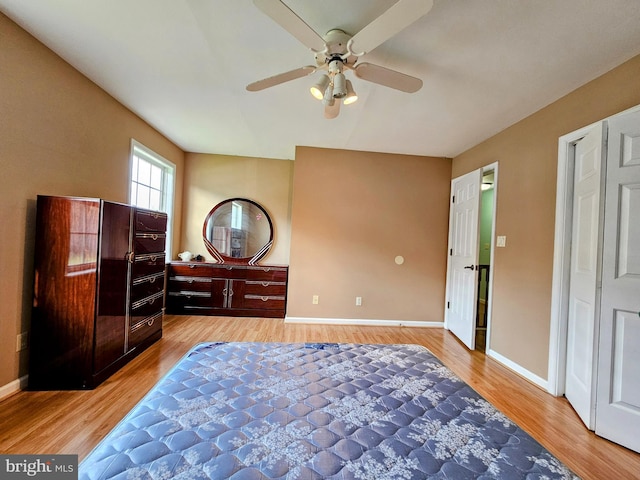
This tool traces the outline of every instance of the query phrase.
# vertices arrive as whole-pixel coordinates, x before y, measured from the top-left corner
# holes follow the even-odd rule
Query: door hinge
[[[450,303],[451,302],[447,301],[447,309],[450,309]]]
[[[453,249],[451,247],[450,251],[449,255],[450,254],[451,257],[453,253]]]
[[[452,203],[455,203],[455,195],[453,195],[452,198]]]

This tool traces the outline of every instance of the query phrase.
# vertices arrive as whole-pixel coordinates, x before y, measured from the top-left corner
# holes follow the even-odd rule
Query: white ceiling
[[[322,105],[307,92],[315,77],[305,77],[257,93],[244,90],[249,82],[314,63],[311,52],[247,0],[0,0],[0,10],[186,151],[272,158],[294,159],[295,145],[420,155],[452,157],[640,53],[640,0],[436,0],[432,11],[361,59],[421,78],[425,84],[418,93],[409,94],[366,82],[347,72],[360,98],[354,105],[344,106],[337,120],[324,119]],[[333,27],[355,34],[393,4],[395,0],[285,0],[286,4],[322,36]]]

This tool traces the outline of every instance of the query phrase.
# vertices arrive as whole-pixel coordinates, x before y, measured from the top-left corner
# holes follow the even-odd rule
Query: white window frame
[[[168,217],[166,241],[166,250],[167,260],[171,259],[171,244],[173,225],[174,195],[175,189],[175,178],[176,166],[170,161],[150,149],[134,139],[131,139],[128,196],[130,204],[136,205],[132,196],[134,155],[160,168],[163,173],[160,204],[160,210],[167,213]]]

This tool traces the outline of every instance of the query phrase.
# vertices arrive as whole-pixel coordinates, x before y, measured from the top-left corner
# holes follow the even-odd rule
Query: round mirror
[[[268,252],[273,242],[273,228],[271,220],[266,211],[256,202],[242,198],[234,198],[224,201],[215,206],[206,217],[203,228],[203,239],[207,249],[218,263],[231,263],[254,264]]]

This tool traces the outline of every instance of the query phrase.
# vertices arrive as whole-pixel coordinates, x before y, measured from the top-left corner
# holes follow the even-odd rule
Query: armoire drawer
[[[165,251],[166,235],[163,233],[157,233],[137,233],[134,242],[134,250],[136,255],[161,252]]]
[[[137,232],[165,232],[167,224],[167,217],[166,213],[145,210],[137,209],[135,217],[135,228]]]
[[[165,253],[155,253],[153,254],[147,254],[135,255],[134,262],[132,266],[132,279],[164,272],[165,268]]]
[[[145,298],[163,291],[164,289],[164,270],[150,275],[134,278],[132,284],[131,301],[136,302]]]
[[[142,318],[138,318],[136,323],[132,322],[129,333],[129,338],[128,345],[130,350],[152,335],[162,329],[163,312],[159,311],[149,316]]]

